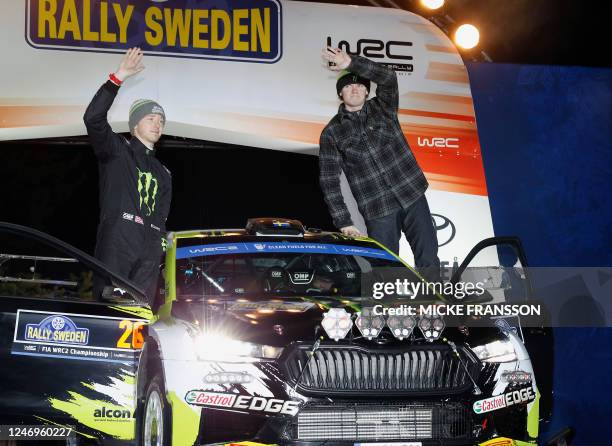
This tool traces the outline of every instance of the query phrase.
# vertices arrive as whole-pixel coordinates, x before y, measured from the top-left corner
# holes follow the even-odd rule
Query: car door
[[[35,424],[49,423],[74,426],[84,436],[112,440],[131,440],[134,432],[134,381],[138,358],[143,343],[142,330],[151,314],[146,305],[144,294],[133,285],[108,271],[104,265],[81,251],[41,232],[13,224],[0,223],[0,416],[4,423]],[[111,281],[116,288],[103,300],[92,295],[92,283],[95,275]]]
[[[460,282],[483,283],[486,290],[492,298],[491,303],[532,304],[541,304],[535,295],[525,252],[519,238],[512,237],[496,237],[485,239],[472,248],[462,263],[452,275],[451,282],[455,283]],[[521,336],[530,356],[541,395],[540,404],[540,419],[549,420],[552,409],[552,384],[554,357],[553,331],[549,323],[550,319],[546,314],[546,308],[542,305],[543,316],[537,319],[537,323],[522,324],[519,317],[503,318]]]

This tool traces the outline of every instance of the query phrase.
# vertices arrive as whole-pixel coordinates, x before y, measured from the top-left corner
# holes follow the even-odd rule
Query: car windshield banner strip
[[[42,312],[30,310],[18,310],[15,330],[11,353],[15,355],[24,355],[71,359],[113,362],[132,363],[136,361],[144,341],[142,331],[146,321],[135,319],[108,317],[62,313]]]
[[[388,252],[382,249],[345,245],[301,242],[253,242],[251,243],[233,243],[201,245],[178,248],[176,252],[176,258],[179,259],[204,256],[252,253],[305,253],[339,255],[352,255],[390,260],[396,260],[394,256]]]

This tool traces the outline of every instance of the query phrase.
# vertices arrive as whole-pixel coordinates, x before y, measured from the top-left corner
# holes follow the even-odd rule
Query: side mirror
[[[131,305],[138,304],[138,301],[130,292],[119,287],[109,286],[105,286],[101,294],[102,300],[113,303],[121,305]]]

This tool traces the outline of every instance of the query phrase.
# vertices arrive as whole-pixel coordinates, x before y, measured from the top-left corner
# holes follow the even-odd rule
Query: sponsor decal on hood
[[[226,393],[212,392],[200,390],[191,390],[185,395],[185,400],[188,404],[205,407],[220,408],[243,410],[253,412],[262,412],[272,414],[283,414],[293,416],[297,414],[299,407],[299,402],[295,401],[236,394]]]
[[[473,407],[474,412],[478,414],[490,412],[515,405],[526,404],[535,400],[536,396],[531,387],[517,390],[474,402]]]

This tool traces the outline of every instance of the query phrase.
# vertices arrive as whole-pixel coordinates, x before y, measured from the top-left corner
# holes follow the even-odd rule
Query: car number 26
[[[123,332],[117,342],[117,348],[130,349],[141,349],[143,345],[144,341],[142,333],[142,330],[145,324],[144,322],[140,322],[124,319],[119,322],[119,327]]]

